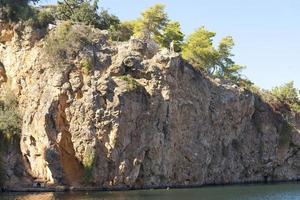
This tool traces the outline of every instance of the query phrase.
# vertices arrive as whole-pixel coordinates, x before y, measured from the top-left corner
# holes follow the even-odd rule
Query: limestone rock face
[[[12,26],[8,24],[3,22],[0,19],[0,43],[4,43],[11,40],[14,35],[13,27]]]
[[[42,55],[43,39],[28,46],[28,41],[16,42],[17,35],[0,48],[0,61],[3,65],[8,82],[14,90],[18,98],[23,120],[20,144],[24,166],[32,181],[36,179],[47,183],[47,185],[93,186],[107,188],[133,188],[231,183],[262,181],[295,180],[300,179],[300,153],[299,116],[293,116],[295,127],[291,132],[286,131],[284,118],[258,97],[246,90],[214,81],[197,71],[176,54],[163,50],[152,56],[147,50],[147,46],[140,41],[133,39],[126,43],[112,44],[106,40],[104,31],[95,54],[99,62],[87,74],[78,65],[60,68],[45,61]],[[282,138],[287,138],[287,142],[283,142]]]

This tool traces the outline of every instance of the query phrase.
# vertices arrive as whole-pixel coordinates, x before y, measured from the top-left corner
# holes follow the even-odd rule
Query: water
[[[0,194],[0,200],[157,200],[228,200],[300,200],[300,184],[275,184],[273,185],[256,185],[234,186],[220,186],[186,189],[155,190],[128,191],[116,192],[81,192],[59,193],[6,193]]]

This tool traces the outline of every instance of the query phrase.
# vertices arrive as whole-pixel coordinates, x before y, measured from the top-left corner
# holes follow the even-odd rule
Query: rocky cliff
[[[6,187],[31,186],[34,181],[45,182],[47,187],[59,185],[74,186],[92,186],[111,189],[174,186],[186,186],[208,184],[218,184],[289,180],[296,180],[300,178],[300,123],[299,116],[289,115],[289,120],[294,122],[291,130],[287,128],[287,123],[282,114],[276,111],[259,97],[244,89],[209,78],[197,71],[177,54],[164,50],[157,52],[150,51],[145,44],[138,40],[133,39],[128,42],[120,43],[109,42],[106,32],[97,31],[96,49],[82,49],[82,54],[91,54],[97,61],[87,74],[74,59],[72,66],[58,67],[46,61],[43,54],[44,42],[43,35],[30,29],[15,30],[11,27],[2,25],[0,52],[0,61],[3,65],[0,72],[1,92],[8,86],[12,88],[19,102],[22,120],[22,132],[20,138],[20,154],[18,149],[10,151],[9,155],[1,155],[5,163]]]

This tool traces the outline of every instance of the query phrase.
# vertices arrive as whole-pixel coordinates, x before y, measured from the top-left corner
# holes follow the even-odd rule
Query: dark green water
[[[0,200],[71,200],[134,200],[203,200],[300,200],[300,184],[277,184],[273,185],[256,185],[234,186],[220,186],[189,189],[152,190],[131,191],[119,192],[92,192],[50,193],[18,193],[8,193],[0,194]]]

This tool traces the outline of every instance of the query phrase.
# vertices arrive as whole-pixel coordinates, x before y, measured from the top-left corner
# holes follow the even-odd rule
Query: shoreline
[[[173,189],[191,189],[195,188],[214,187],[225,186],[223,187],[232,186],[239,186],[260,185],[264,185],[287,184],[300,184],[300,180],[295,180],[293,181],[276,181],[266,182],[262,181],[250,182],[237,183],[221,184],[206,184],[198,185],[200,184],[188,185],[167,185],[155,187],[146,186],[144,187],[136,187],[126,188],[122,187],[118,188],[114,188],[92,187],[80,187],[64,186],[60,186],[44,188],[29,188],[31,187],[25,188],[1,188],[0,190],[0,194],[3,193],[37,193],[60,192],[113,192],[124,191],[147,190],[155,190],[164,189],[168,190]]]

